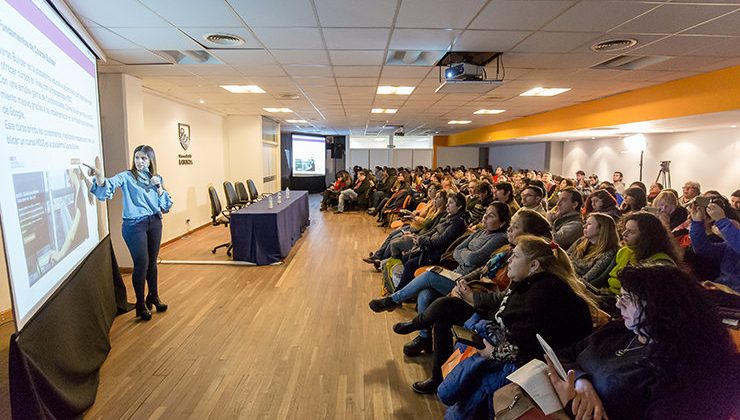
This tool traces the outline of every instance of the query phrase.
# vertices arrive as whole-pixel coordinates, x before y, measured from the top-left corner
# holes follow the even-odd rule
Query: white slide
[[[65,280],[73,269],[92,251],[106,232],[105,206],[97,204],[89,192],[89,182],[84,175],[82,163],[94,164],[96,156],[101,156],[100,123],[96,62],[96,57],[48,4],[40,0],[0,0],[0,165],[0,212],[16,322],[19,330]]]

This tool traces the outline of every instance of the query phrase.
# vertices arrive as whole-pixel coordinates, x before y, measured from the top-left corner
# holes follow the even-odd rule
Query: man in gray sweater
[[[578,239],[583,235],[583,222],[581,214],[581,208],[583,204],[583,197],[579,191],[572,187],[567,187],[560,190],[555,212],[548,212],[546,217],[552,224],[552,229],[553,241],[559,245],[562,249],[567,249]]]

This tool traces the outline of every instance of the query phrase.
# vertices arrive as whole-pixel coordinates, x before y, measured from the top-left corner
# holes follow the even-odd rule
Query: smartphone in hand
[[[485,348],[485,345],[483,339],[477,332],[455,325],[451,328],[456,341],[460,343],[465,344],[480,350]]]

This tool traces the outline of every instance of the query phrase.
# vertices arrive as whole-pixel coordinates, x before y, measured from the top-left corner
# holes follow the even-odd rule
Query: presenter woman
[[[157,174],[155,152],[151,146],[141,145],[135,149],[132,168],[109,178],[105,178],[100,167],[99,159],[96,159],[96,169],[88,166],[90,175],[96,178],[90,191],[101,201],[112,198],[116,189],[120,187],[123,197],[123,215],[122,234],[131,254],[134,264],[132,280],[136,296],[136,315],[144,320],[151,320],[151,306],[155,306],[158,312],[166,311],[168,307],[159,300],[157,284],[157,258],[161,243],[162,227],[162,214],[168,212],[173,203],[169,194],[163,187],[162,177]],[[145,298],[145,280],[148,287],[148,293]]]

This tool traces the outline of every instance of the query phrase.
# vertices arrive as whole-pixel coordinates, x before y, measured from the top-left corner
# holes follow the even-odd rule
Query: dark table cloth
[[[234,260],[251,262],[261,266],[282,261],[289,253],[293,245],[300,237],[304,228],[310,224],[309,216],[308,191],[291,191],[290,198],[286,198],[283,190],[281,204],[277,204],[277,196],[273,195],[273,209],[268,208],[268,197],[262,200],[231,214],[230,225]]]

